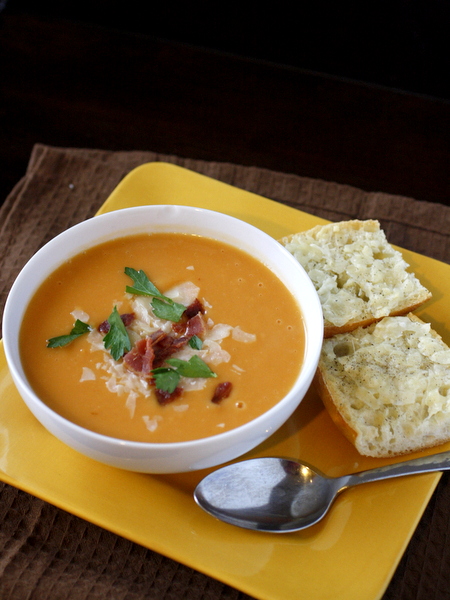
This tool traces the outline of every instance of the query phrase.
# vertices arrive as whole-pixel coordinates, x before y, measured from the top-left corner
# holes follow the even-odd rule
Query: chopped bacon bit
[[[205,332],[206,327],[201,313],[197,313],[197,314],[187,320],[183,319],[184,320],[172,325],[172,328],[175,334],[186,337],[188,341],[191,337],[195,335],[200,336]]]
[[[152,341],[152,343],[158,343],[158,342],[166,337],[167,337],[167,335],[163,330],[159,329],[150,334],[150,338]]]
[[[110,325],[108,321],[106,320],[105,319],[98,327],[98,331],[103,334],[107,334],[108,333],[110,329]]]
[[[130,326],[133,321],[135,317],[135,314],[133,313],[125,313],[119,316],[121,316],[121,319],[125,326]]]
[[[205,310],[201,302],[197,297],[186,309],[185,313],[188,319],[190,319],[195,316],[199,313],[204,314]]]
[[[205,324],[201,313],[198,313],[193,317],[188,320],[185,336],[191,337],[195,335],[199,336],[205,333]]]
[[[179,335],[183,335],[185,333],[187,325],[187,320],[183,314],[182,318],[176,323],[172,323],[172,330],[175,334]]]
[[[167,392],[159,389],[155,389],[156,398],[159,404],[162,406],[166,405],[172,402],[181,395],[182,391],[178,386],[172,393]]]
[[[228,381],[219,383],[216,387],[212,398],[212,402],[218,404],[224,399],[228,397],[232,390],[232,383]]]
[[[135,317],[135,313],[125,313],[121,315],[120,314],[121,319],[125,326],[130,326],[133,321]],[[98,331],[103,334],[107,334],[108,333],[110,329],[110,325],[108,320],[104,320],[98,327]]]
[[[162,331],[154,332],[151,337],[153,347],[155,355],[154,362],[154,368],[161,366],[167,358],[168,358],[180,349],[187,341],[180,338],[176,338],[167,334]]]
[[[130,351],[124,355],[123,360],[127,368],[139,375],[143,375],[147,377],[151,377],[151,372],[153,368],[154,356],[155,356],[151,338],[148,337],[138,341]]]
[[[176,323],[172,324],[172,331],[178,335],[186,335],[187,329],[189,325],[189,321],[197,316],[205,313],[205,310],[201,302],[196,298],[185,310],[180,320]]]

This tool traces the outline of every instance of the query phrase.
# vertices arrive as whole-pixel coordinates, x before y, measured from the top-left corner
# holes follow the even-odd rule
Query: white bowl
[[[303,398],[310,385],[317,366],[323,338],[323,316],[318,296],[308,276],[296,260],[275,240],[260,230],[240,220],[217,212],[191,207],[167,205],[155,205],[119,210],[95,217],[73,227],[54,238],[35,254],[22,270],[12,287],[5,306],[3,328],[3,341],[7,362],[17,389],[30,410],[46,429],[70,447],[102,463],[133,471],[151,473],[172,473],[209,468],[236,458],[256,447],[277,430],[292,414]],[[24,313],[37,288],[60,264],[89,247],[111,239],[144,232],[162,232],[195,233],[234,245],[254,256],[269,267],[289,288],[296,299],[304,316],[306,331],[306,346],[304,362],[298,377],[289,393],[267,412],[238,428],[207,438],[177,443],[147,443],[128,441],[105,436],[83,428],[64,418],[48,407],[34,392],[25,376],[19,353],[19,333]]]

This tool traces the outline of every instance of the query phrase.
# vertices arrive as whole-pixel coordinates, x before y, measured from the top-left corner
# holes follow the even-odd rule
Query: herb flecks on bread
[[[362,455],[377,457],[388,457],[412,452],[447,442],[450,438],[450,349],[428,323],[424,323],[414,315],[399,317],[388,317],[375,324],[325,340],[316,377],[319,393],[329,413],[337,425]]]
[[[315,286],[322,304],[326,338],[341,332],[350,331],[360,326],[366,326],[388,315],[402,315],[412,311],[430,298],[431,294],[419,281],[414,274],[407,271],[408,265],[404,260],[402,254],[390,245],[377,220],[354,220],[317,226],[308,231],[287,236],[280,241],[305,269]]]

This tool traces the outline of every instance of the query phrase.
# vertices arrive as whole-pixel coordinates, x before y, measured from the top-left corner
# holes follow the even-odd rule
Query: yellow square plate
[[[237,588],[257,598],[267,600],[325,600],[373,600],[381,597],[439,479],[439,474],[429,474],[369,484],[346,492],[339,497],[328,516],[319,524],[302,532],[280,535],[242,530],[215,520],[197,507],[192,498],[194,487],[208,471],[166,476],[153,476],[122,471],[93,461],[68,448],[45,430],[29,412],[13,385],[0,344],[0,477],[3,481],[28,492],[87,520]],[[152,204],[183,204],[221,211],[252,223],[276,238],[325,222],[318,218],[170,164],[149,163],[135,169],[120,184],[101,208],[100,213],[137,205]],[[312,388],[295,414],[278,432],[248,456],[279,455],[301,458],[314,464],[327,474],[335,476],[392,462],[361,457],[336,429]],[[450,295],[450,266],[411,252],[404,251],[405,258],[424,284],[433,292],[434,298],[421,312],[421,317],[430,322],[449,344],[450,340],[447,300]]]

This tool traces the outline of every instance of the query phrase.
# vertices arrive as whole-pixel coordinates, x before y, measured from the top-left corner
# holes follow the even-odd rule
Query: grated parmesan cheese
[[[189,405],[188,404],[185,404],[181,405],[173,405],[173,410],[176,412],[184,412],[189,409]]]
[[[73,319],[78,319],[87,324],[90,318],[88,314],[84,311],[79,309],[76,309],[69,314],[75,318]]]
[[[162,419],[162,417],[158,415],[154,416],[156,417],[151,418],[147,415],[144,415],[142,418],[144,422],[146,427],[150,432],[154,432],[157,428],[159,423]]]
[[[82,374],[80,378],[80,382],[96,380],[96,376],[92,369],[91,369],[87,367],[83,367],[82,370]]]
[[[244,331],[238,326],[232,328],[232,338],[237,341],[239,341],[245,343],[251,343],[255,341],[256,341],[256,335],[254,334],[248,333]]]

